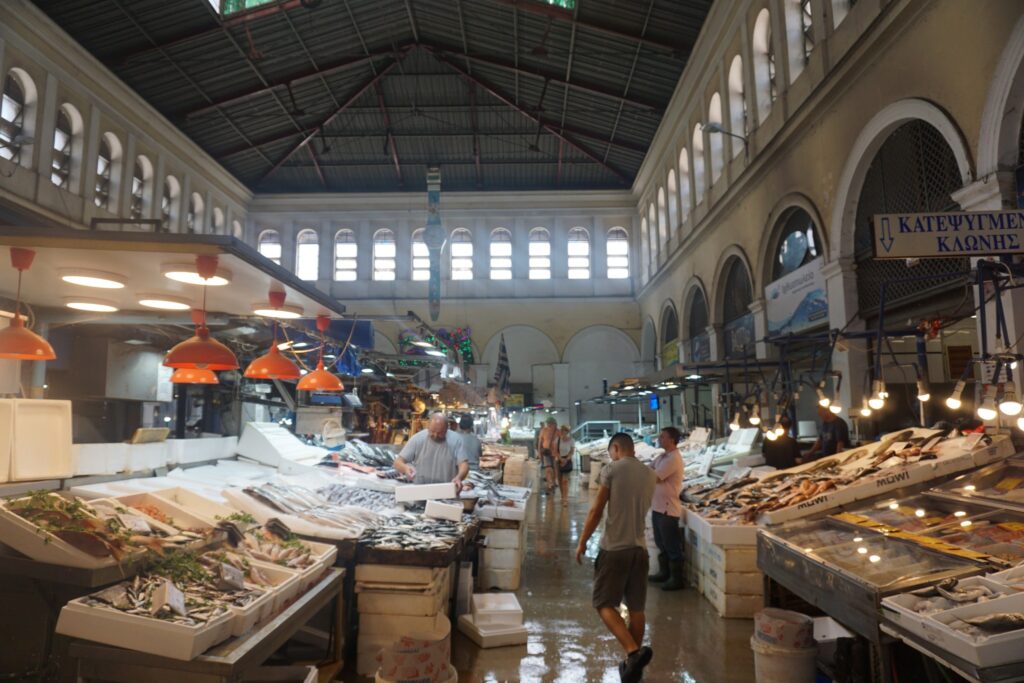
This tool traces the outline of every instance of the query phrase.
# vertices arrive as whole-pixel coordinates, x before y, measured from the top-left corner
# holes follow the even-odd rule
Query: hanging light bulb
[[[816,388],[816,392],[818,399],[818,405],[824,408],[828,408],[831,402],[829,398],[824,391],[824,381]]]
[[[1024,431],[1024,416],[1020,417],[1018,417],[1017,422],[1017,427],[1023,431]]]
[[[771,441],[776,441],[779,437],[779,436],[774,429],[770,429],[765,431],[765,438]]]
[[[220,371],[237,369],[239,365],[234,353],[225,345],[211,337],[205,321],[206,315],[206,288],[204,284],[203,293],[203,309],[193,311],[193,321],[196,326],[196,335],[178,344],[168,352],[163,362],[164,366],[174,368],[194,368]],[[217,271],[218,257],[209,255],[196,256],[196,273],[203,279],[213,278]]]
[[[18,270],[18,281],[13,318],[8,326],[0,331],[0,358],[20,360],[54,360],[56,355],[51,345],[42,337],[24,326],[24,318],[20,313],[20,299],[22,273],[31,267],[35,254],[32,250],[16,247],[10,247],[10,255],[12,266]]]
[[[244,376],[253,379],[268,379],[291,380],[300,378],[299,368],[280,353],[277,342],[278,323],[275,319],[272,324],[273,328],[273,340],[267,353],[253,360],[245,370]],[[285,297],[285,292],[271,291],[269,295],[270,305],[273,310],[278,310],[283,308]]]
[[[833,414],[837,415],[843,410],[840,404],[833,403],[828,406],[829,411]]]
[[[884,379],[876,379],[877,387],[877,391],[880,396],[883,400],[889,398],[889,393],[886,386]]]
[[[994,420],[998,414],[996,408],[995,398],[996,394],[996,385],[989,385],[985,390],[983,401],[977,410],[977,416],[984,421]]]
[[[999,411],[1005,415],[1010,416],[1015,416],[1020,415],[1024,407],[1017,397],[1014,384],[1011,380],[1005,383],[1002,398],[999,403]]]
[[[780,437],[784,435],[786,431],[781,423],[777,422],[773,430],[772,431],[776,434],[776,438]]]
[[[323,363],[324,335],[331,321],[328,316],[321,315],[317,317],[317,327],[321,334],[321,340],[318,363],[315,370],[303,376],[297,384],[297,389],[303,391],[344,391],[344,386],[341,380],[335,375],[326,370]]]
[[[957,382],[952,393],[945,401],[947,407],[953,410],[958,410],[962,405],[961,397],[966,383],[964,379],[957,380]]]
[[[927,379],[923,376],[918,378],[917,383],[917,399],[921,402],[926,402],[931,399],[930,390]]]
[[[760,425],[761,419],[759,412],[760,408],[758,403],[754,403],[752,409],[751,414],[748,419],[751,425],[756,426]]]
[[[869,407],[873,410],[881,410],[885,404],[885,394],[884,383],[880,380],[874,380],[873,385],[873,391],[872,395],[868,400]]]
[[[735,431],[740,429],[740,424],[741,416],[738,410],[734,415],[733,421],[729,425],[730,430]]]
[[[862,397],[862,406],[860,410],[860,416],[867,418],[872,415],[872,409],[869,405],[868,397]]]
[[[171,377],[171,382],[177,384],[219,384],[219,380],[214,372],[208,369],[188,368],[180,368],[175,370]]]

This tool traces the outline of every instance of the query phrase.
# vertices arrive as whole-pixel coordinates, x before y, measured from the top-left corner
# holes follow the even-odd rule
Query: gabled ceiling
[[[34,0],[44,12],[249,187],[258,192],[425,191],[426,165],[440,164],[445,190],[607,189],[631,186],[710,8],[712,0],[577,0],[572,11],[537,0],[280,0],[221,18],[207,0]]]

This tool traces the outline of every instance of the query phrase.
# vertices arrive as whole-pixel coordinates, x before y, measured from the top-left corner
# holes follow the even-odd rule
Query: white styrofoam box
[[[14,436],[14,420],[13,399],[0,399],[0,484],[8,481],[10,476],[11,458]]]
[[[432,567],[409,567],[375,564],[358,564],[355,568],[355,581],[360,582],[408,584],[432,584],[443,570],[442,568]]]
[[[720,575],[714,568],[709,568],[704,571],[706,579],[712,582],[722,591],[729,594],[763,595],[764,583],[764,575],[760,572],[728,572]]]
[[[500,505],[496,506],[484,505],[478,505],[475,511],[476,515],[483,520],[505,519],[512,521],[521,521],[525,520],[526,507],[522,505],[510,506]]]
[[[435,499],[454,499],[458,497],[456,486],[452,481],[447,483],[414,485],[400,486],[395,489],[396,502],[408,502]]]
[[[231,632],[231,636],[241,636],[248,632],[258,623],[269,617],[274,611],[275,600],[274,591],[269,588],[260,588],[247,583],[245,587],[263,591],[260,596],[245,606],[228,605],[228,608],[234,616]]]
[[[523,611],[514,593],[475,593],[471,599],[473,620],[475,624],[480,625],[496,624],[518,626],[523,624]]]
[[[1020,661],[1021,648],[1024,644],[1024,629],[997,634],[975,640],[953,629],[949,624],[963,618],[977,617],[997,613],[1024,613],[1024,594],[1016,594],[1007,597],[954,609],[938,613],[924,623],[925,637],[931,642],[959,657],[981,667],[993,667]]]
[[[60,565],[93,569],[116,565],[118,561],[111,557],[97,557],[80,550],[58,537],[53,535],[9,510],[6,506],[0,503],[0,538],[4,544],[32,559],[41,562]],[[121,558],[125,561],[131,558]]]
[[[512,591],[518,590],[520,585],[521,573],[521,569],[482,569],[478,570],[477,585],[477,589],[481,591],[485,591],[493,589]]]
[[[427,517],[450,520],[456,522],[461,521],[464,510],[463,505],[443,503],[436,500],[428,500],[426,504],[424,515]]]
[[[75,470],[72,454],[71,401],[57,400],[13,399],[13,438],[10,454],[10,481],[21,481],[72,477]]]
[[[708,519],[695,512],[691,511],[686,520],[686,527],[691,530],[701,539],[709,543],[724,545],[756,545],[757,527],[751,524],[741,524],[722,520]]]
[[[165,467],[168,461],[170,447],[167,442],[158,442],[160,443],[129,444],[129,454],[127,471],[134,472],[142,471]]]
[[[471,601],[473,593],[473,577],[472,573],[473,569],[472,562],[461,562],[459,566],[456,593],[456,615],[459,616],[471,611]]]
[[[442,591],[421,594],[402,592],[364,591],[359,594],[357,600],[357,609],[360,614],[370,613],[415,616],[430,616],[438,614],[442,610],[444,602]]]
[[[480,623],[471,615],[467,614],[459,617],[458,629],[466,635],[479,647],[483,649],[516,645],[525,645],[528,640],[528,629],[523,625],[493,623],[487,624]]]
[[[987,575],[987,578],[994,582],[1004,586],[1008,586],[1012,584],[1024,584],[1024,565],[1019,565],[1016,567],[1001,571],[993,574]]]
[[[882,613],[887,620],[914,634],[922,637],[929,638],[928,624],[934,630],[933,615],[926,615],[916,612],[912,607],[923,598],[907,593],[884,597],[881,602]],[[1013,592],[1005,586],[987,577],[970,577],[959,581],[957,586],[967,588],[974,586],[982,585],[992,590],[999,595],[1008,595]]]
[[[265,666],[246,673],[239,683],[318,683],[318,669],[314,666]]]
[[[213,438],[169,439],[168,465],[185,464],[215,460],[229,456],[234,453],[225,455],[226,450],[233,450],[237,443],[235,438],[220,437]],[[224,441],[230,441],[234,439],[230,447],[226,445]]]
[[[819,646],[825,643],[832,642],[842,638],[854,638],[854,634],[830,617],[814,617],[813,637]]]
[[[971,452],[976,467],[982,467],[997,461],[1008,458],[1015,454],[1016,449],[1013,445],[1012,440],[1008,435],[992,435],[992,442],[989,446],[977,449]]]
[[[721,617],[728,618],[745,618],[752,619],[755,613],[764,608],[764,597],[759,595],[745,595],[729,594],[722,591],[709,581],[705,581],[701,589],[703,594],[716,610]]]
[[[163,497],[150,493],[137,493],[117,496],[114,500],[123,505],[148,515],[143,508],[147,506],[153,507],[165,515],[171,520],[169,524],[183,530],[196,530],[201,531],[210,529],[216,524],[207,521],[181,506]]]
[[[56,632],[68,636],[181,660],[190,660],[231,636],[234,614],[229,611],[205,624],[193,627],[138,615],[128,614],[112,608],[86,606],[84,597],[68,602],[62,609],[56,627]]]
[[[267,616],[281,612],[289,606],[300,595],[300,586],[301,572],[296,569],[291,569],[278,565],[257,560],[249,560],[251,565],[259,568],[261,572],[271,583],[273,595],[272,605]]]
[[[398,636],[395,635],[404,629],[408,629],[417,632],[430,628],[436,618],[436,615],[420,616],[368,613],[359,613],[359,637],[361,641],[365,634],[379,637],[387,637],[393,640]]]
[[[220,522],[238,511],[234,509],[216,502],[190,489],[181,486],[154,492],[154,495],[186,509],[195,516],[214,526]],[[243,531],[248,525],[241,524]]]
[[[484,538],[486,547],[490,549],[520,549],[523,545],[523,527],[516,529],[488,529],[485,527],[480,530],[480,536]]]
[[[74,474],[78,476],[89,475],[113,475],[127,470],[129,457],[129,444],[123,443],[98,443],[94,444],[72,444],[72,456],[75,468]]]
[[[485,546],[481,551],[481,558],[480,563],[483,568],[490,569],[516,569],[521,566],[522,556],[520,549],[493,549]]]
[[[707,543],[701,546],[702,557],[701,562],[702,569],[706,572],[712,572],[716,575],[721,575],[730,572],[759,572],[757,565],[757,554],[756,545],[728,546]]]

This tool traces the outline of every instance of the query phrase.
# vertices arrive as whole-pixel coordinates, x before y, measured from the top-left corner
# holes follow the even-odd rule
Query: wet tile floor
[[[574,550],[590,504],[589,491],[573,480],[569,507],[563,507],[559,496],[537,495],[531,500],[528,519],[527,550],[518,597],[529,632],[528,645],[481,650],[453,628],[453,662],[459,672],[459,683],[619,683],[617,665],[622,656],[619,645],[604,627],[590,603],[593,570],[591,559],[585,559],[582,567],[575,563]],[[720,619],[712,608],[693,588],[667,594],[652,586],[647,595],[647,642],[655,652],[644,678],[647,683],[747,683],[754,681],[753,656],[748,643],[754,626],[751,620]]]

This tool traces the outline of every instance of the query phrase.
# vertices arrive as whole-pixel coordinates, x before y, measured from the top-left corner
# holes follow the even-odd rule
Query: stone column
[[[753,314],[755,338],[755,352],[756,358],[763,360],[775,355],[774,354],[774,347],[763,340],[768,334],[765,302],[763,298],[759,298],[754,300],[749,306],[749,310]]]
[[[863,321],[858,317],[846,328],[847,323],[856,313],[858,309],[857,278],[853,258],[843,258],[825,265],[822,271],[826,281],[829,310],[829,328],[851,331],[864,331]],[[868,361],[866,350],[847,350],[841,345],[837,345],[832,360],[832,369],[843,374],[843,381],[839,395],[840,404],[849,410],[853,410],[861,405],[862,397],[870,390],[870,386],[865,386]],[[857,344],[857,349],[865,347],[861,344]]]

